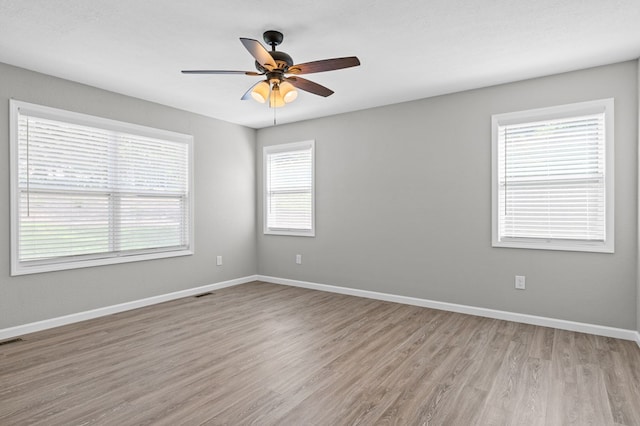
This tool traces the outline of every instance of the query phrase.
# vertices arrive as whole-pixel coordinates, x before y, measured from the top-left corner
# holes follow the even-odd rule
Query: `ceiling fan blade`
[[[263,45],[256,40],[252,39],[244,38],[240,38],[240,40],[244,46],[258,62],[262,66],[269,69],[273,69],[278,68],[273,58],[269,52],[265,49]]]
[[[241,100],[247,100],[252,99],[251,93],[256,86],[264,81],[265,80],[261,80],[251,86],[245,93],[241,98]]]
[[[333,94],[334,92],[326,87],[306,79],[299,77],[289,77],[284,80],[287,81],[297,88],[319,96],[327,97]]]
[[[182,70],[181,72],[184,74],[240,74],[252,76],[257,76],[264,75],[253,71],[245,71],[223,70]]]
[[[334,70],[352,67],[361,65],[359,59],[354,56],[349,57],[337,58],[316,61],[293,65],[289,67],[287,72],[293,74],[305,74],[321,72]]]

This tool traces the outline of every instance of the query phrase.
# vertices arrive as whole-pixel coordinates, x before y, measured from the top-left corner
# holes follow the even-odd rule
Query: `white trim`
[[[253,275],[244,277],[137,300],[77,313],[8,328],[0,329],[0,341],[35,332],[96,318],[195,295],[224,288],[256,281],[261,281],[271,283],[367,298],[454,312],[548,327],[634,341],[640,346],[640,332],[617,328],[510,312],[430,300],[350,288],[260,275]]]
[[[57,271],[76,269],[141,261],[148,260],[154,260],[172,257],[189,256],[194,254],[193,245],[191,249],[171,250],[158,250],[147,253],[135,253],[128,255],[124,255],[117,253],[110,253],[107,257],[105,253],[75,260],[70,260],[62,263],[57,259],[58,263],[55,263],[56,260],[50,261],[44,261],[40,264],[35,263],[28,266],[24,266],[19,263],[17,256],[13,256],[14,251],[12,254],[13,267],[11,276],[16,276]],[[12,225],[12,229],[18,229]]]
[[[155,259],[192,255],[194,251],[194,171],[193,136],[186,134],[129,123],[11,99],[9,103],[10,121],[9,125],[10,135],[10,232],[11,276],[48,272]],[[188,246],[171,249],[132,250],[128,253],[109,251],[90,255],[69,257],[27,262],[20,262],[18,250],[20,245],[19,220],[20,216],[19,199],[19,181],[18,177],[19,151],[18,121],[20,114],[100,129],[183,144],[187,147],[188,175],[188,190],[186,194],[188,205],[188,230]]]
[[[640,348],[640,253],[637,253],[636,264],[636,314],[638,331],[636,334],[636,342]],[[638,121],[635,123],[640,123],[640,57],[637,62],[638,64],[637,72],[638,82],[638,88],[637,92],[638,98]],[[637,208],[640,208],[640,172],[637,176],[638,191],[637,196]],[[636,162],[636,173],[640,168],[640,151],[638,151]],[[637,248],[640,244],[640,233],[637,233],[636,238]],[[640,148],[640,132],[638,132],[637,137],[638,137],[637,148]],[[637,225],[640,226],[640,214],[637,218]]]
[[[67,122],[83,126],[99,126],[103,129],[125,133],[131,133],[136,135],[159,139],[164,139],[176,142],[191,144],[194,136],[168,130],[150,127],[101,117],[37,104],[21,101],[11,98],[10,100],[10,109],[16,108],[20,113],[45,119],[59,121],[63,119]]]
[[[70,324],[139,308],[195,295],[224,288],[247,283],[258,280],[257,275],[252,275],[244,277],[221,282],[183,290],[109,306],[35,322],[3,329],[0,329],[0,341],[23,335],[56,327]]]
[[[257,280],[271,283],[349,295],[398,303],[454,312],[509,321],[579,332],[603,336],[635,341],[640,345],[640,334],[634,330],[630,330],[544,317],[532,315],[450,303],[370,291],[309,282],[258,275]]]
[[[279,235],[292,236],[315,237],[315,140],[306,140],[306,141],[264,146],[262,152],[263,172],[262,170],[263,214],[263,233],[266,235]],[[268,203],[267,182],[267,159],[269,154],[293,151],[304,151],[311,150],[311,181],[311,229],[289,229],[271,228],[267,226]]]
[[[614,164],[615,149],[614,144],[614,98],[603,99],[506,113],[495,114],[491,115],[491,201],[492,247],[552,250],[590,252],[614,253],[615,246],[614,217],[615,219],[614,182],[615,173]],[[531,238],[502,238],[499,234],[499,182],[498,169],[499,147],[499,126],[564,118],[591,114],[604,113],[605,123],[605,241],[597,242],[565,240],[551,240]]]

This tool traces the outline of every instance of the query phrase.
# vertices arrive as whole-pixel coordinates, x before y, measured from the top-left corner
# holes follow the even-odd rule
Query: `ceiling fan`
[[[334,70],[352,67],[360,65],[359,59],[354,56],[321,60],[299,64],[294,64],[292,58],[286,52],[276,51],[276,47],[282,43],[283,35],[280,31],[270,30],[263,33],[263,40],[272,47],[270,52],[257,40],[246,38],[239,38],[244,46],[255,59],[255,66],[258,72],[252,71],[210,70],[181,70],[185,74],[243,74],[251,76],[266,76],[266,79],[255,84],[242,96],[242,100],[252,98],[261,103],[269,102],[269,106],[273,108],[283,106],[297,98],[296,88],[317,95],[325,97],[335,93],[327,87],[297,76],[303,74],[307,74]]]

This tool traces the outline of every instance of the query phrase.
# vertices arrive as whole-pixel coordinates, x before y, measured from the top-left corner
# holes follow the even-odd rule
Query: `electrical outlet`
[[[222,256],[216,256],[216,264],[217,266],[221,266],[222,264]]]
[[[296,260],[296,264],[302,264],[302,256],[301,254],[297,254],[296,257],[295,262]]]
[[[525,276],[515,276],[515,288],[517,289],[524,290],[525,288]]]

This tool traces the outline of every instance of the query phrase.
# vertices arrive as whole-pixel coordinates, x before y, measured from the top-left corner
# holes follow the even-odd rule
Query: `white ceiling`
[[[284,43],[278,48],[290,54],[296,63],[356,54],[362,63],[360,67],[304,76],[337,92],[328,99],[302,92],[295,102],[277,110],[277,123],[286,123],[470,89],[633,59],[640,57],[640,0],[367,0],[285,0],[268,2],[257,0],[0,0],[0,62],[6,63],[255,128],[273,125],[273,110],[252,100],[241,102],[240,97],[259,78],[240,75],[182,75],[180,69],[209,69],[254,70],[253,59],[239,41],[239,36],[261,40],[264,30],[275,29],[285,33]]]

